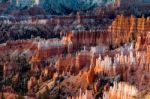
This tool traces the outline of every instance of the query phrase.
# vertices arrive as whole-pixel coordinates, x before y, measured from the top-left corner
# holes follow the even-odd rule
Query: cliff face
[[[98,45],[103,44],[109,46],[116,47],[127,42],[134,40],[136,40],[137,37],[135,37],[143,32],[146,32],[150,30],[149,28],[150,26],[150,22],[149,18],[143,18],[145,17],[140,18],[136,18],[132,16],[130,17],[126,17],[122,15],[118,15],[116,18],[109,27],[110,28],[104,29],[93,30],[85,31],[69,32],[67,36],[66,37],[66,41],[70,42],[71,40],[75,46],[85,45],[87,46],[94,45]]]
[[[88,97],[89,95],[90,99],[97,97],[113,99],[119,98],[120,99],[127,98],[131,98],[138,97],[137,92],[139,93],[143,91],[143,90],[147,90],[150,85],[150,74],[149,76],[150,68],[150,44],[149,40],[150,36],[149,30],[150,24],[149,18],[136,18],[132,16],[128,17],[122,16],[124,15],[119,15],[112,23],[110,26],[105,26],[105,29],[76,31],[66,32],[62,38],[63,39],[50,39],[46,40],[37,38],[28,40],[24,40],[10,41],[4,44],[0,44],[0,65],[2,69],[3,77],[4,81],[5,79],[10,77],[11,82],[15,85],[13,87],[16,92],[27,90],[23,93],[35,94],[37,98],[40,94],[44,94],[47,90],[49,93],[49,97],[53,98],[58,93],[63,99],[69,96],[78,97]],[[82,18],[81,21],[78,15],[78,24],[82,24]],[[14,74],[15,71],[18,74]],[[12,74],[12,77],[8,76]],[[23,89],[18,89],[21,87]],[[90,94],[93,93],[94,95]]]

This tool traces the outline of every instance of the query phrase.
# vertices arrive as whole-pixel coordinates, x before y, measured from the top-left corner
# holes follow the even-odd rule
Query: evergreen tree
[[[2,0],[2,3],[5,3],[9,0]]]
[[[42,94],[40,93],[39,95],[39,99],[49,99],[49,89],[47,85],[46,87],[46,91]]]
[[[2,91],[1,98],[1,99],[5,99],[3,92]]]
[[[18,99],[24,99],[24,97],[23,96],[19,94],[17,98]]]
[[[40,92],[39,95],[38,99],[43,99],[42,94]]]

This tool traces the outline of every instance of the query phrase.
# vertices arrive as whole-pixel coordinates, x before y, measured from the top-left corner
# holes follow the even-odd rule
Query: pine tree
[[[5,99],[3,92],[2,91],[1,98],[1,99]]]
[[[46,87],[46,91],[42,94],[40,93],[39,95],[39,99],[49,99],[49,89],[47,85]]]
[[[2,0],[2,3],[5,3],[9,0]]]
[[[24,97],[23,96],[19,94],[17,98],[18,99],[24,99]]]
[[[39,95],[38,99],[43,99],[42,94],[40,92]]]

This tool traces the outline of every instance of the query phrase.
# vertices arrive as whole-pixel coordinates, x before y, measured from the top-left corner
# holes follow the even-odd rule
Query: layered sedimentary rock
[[[29,94],[36,93],[34,97],[39,97],[40,93],[45,94],[46,90],[53,99],[57,92],[61,97],[67,98],[70,94],[71,98],[77,98],[90,97],[90,99],[97,97],[102,97],[110,99],[123,99],[124,97],[129,98],[137,97],[136,92],[142,92],[143,90],[147,90],[150,85],[150,54],[149,56],[150,50],[149,41],[150,37],[149,30],[149,18],[144,18],[127,17],[120,15],[113,21],[112,25],[104,29],[81,31],[72,31],[64,34],[65,36],[60,39],[48,39],[48,40],[36,38],[36,39],[25,40],[11,41],[0,45],[0,58],[1,60],[0,65],[2,69],[4,81],[12,74],[12,83],[15,84],[15,90],[19,92],[18,87],[19,85],[28,91],[24,92]],[[78,24],[82,24],[82,21],[80,19],[81,16],[78,15]],[[23,72],[23,76],[19,74]],[[78,89],[82,89],[81,93]],[[14,71],[18,73],[16,75]]]
[[[74,64],[75,64],[75,57],[73,57],[69,55],[69,57],[68,55],[65,59],[63,58],[58,59],[55,65],[58,70],[59,74],[60,73],[66,72],[64,73],[69,72],[75,73],[74,70],[75,72],[76,68]]]
[[[66,58],[62,58],[58,59],[58,60],[55,65],[58,70],[58,72],[59,70],[61,74],[64,70],[64,72],[79,73],[80,72],[76,72],[79,71],[85,67],[89,67],[92,62],[91,60],[92,54],[85,50],[82,51],[78,54],[76,56],[68,55]]]
[[[149,18],[143,18],[145,17],[139,18],[135,18],[134,16],[128,17],[126,17],[122,15],[118,15],[116,18],[109,27],[110,28],[105,28],[96,30],[82,31],[73,31],[68,33],[65,39],[66,39],[67,43],[68,42],[72,41],[75,47],[76,46],[80,46],[77,44],[89,46],[90,45],[95,45],[104,44],[108,45],[119,46],[121,44],[123,44],[132,40],[135,40],[137,35],[142,33],[143,32],[149,31],[149,29],[148,27],[150,26],[149,22],[150,24]]]
[[[112,77],[117,75],[121,75],[123,81],[124,81],[128,82],[129,84],[125,84],[127,83],[114,84],[112,88],[103,93],[104,97],[104,99],[106,98],[115,99],[123,99],[124,97],[134,99],[135,96],[137,96],[137,92],[140,91],[145,90],[149,85],[149,80],[148,80],[150,76],[147,74],[149,71],[149,64],[147,60],[146,62],[147,53],[143,53],[143,51],[138,51],[134,50],[134,48],[133,43],[132,43],[128,45],[127,44],[125,48],[120,48],[115,52],[113,52],[111,56],[109,55],[100,56],[95,60],[97,61],[92,61],[89,69],[87,72],[87,81],[89,84],[95,81],[95,77],[99,75],[107,75],[108,77]],[[129,85],[130,84],[132,84],[136,85],[137,86]],[[92,64],[95,64],[94,67]]]

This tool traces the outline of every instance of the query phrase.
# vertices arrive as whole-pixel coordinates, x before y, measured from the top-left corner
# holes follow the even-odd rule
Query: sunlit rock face
[[[137,41],[135,45],[136,45],[135,48],[136,46],[136,50],[141,51],[145,51],[145,60],[143,61],[146,61],[146,64],[149,64],[150,60],[150,53],[149,55],[150,51],[150,32],[146,32],[142,34],[137,37]],[[145,70],[150,70],[148,68]]]
[[[13,72],[15,69],[17,74],[22,73],[24,76],[25,74],[15,68],[17,68],[17,63],[23,63],[18,65],[18,67],[27,67],[27,71],[24,71],[28,77],[21,77],[24,78],[28,78],[25,83],[26,85],[25,87],[29,93],[38,93],[46,90],[44,85],[48,85],[49,88],[54,87],[49,91],[49,95],[58,94],[55,91],[59,86],[61,90],[63,95],[67,97],[72,96],[91,97],[88,99],[93,99],[93,93],[94,95],[100,91],[103,95],[104,99],[123,99],[126,97],[125,99],[131,99],[129,97],[133,97],[137,96],[136,92],[146,90],[150,85],[150,53],[150,40],[149,42],[150,36],[150,23],[149,18],[138,18],[131,16],[127,17],[122,15],[118,15],[114,21],[104,28],[95,29],[87,30],[79,30],[68,32],[64,34],[65,36],[59,39],[48,39],[48,40],[37,38],[29,40],[8,41],[6,44],[0,45],[0,50],[1,62],[3,67],[4,77],[8,77],[10,75],[14,76],[14,81],[20,82],[23,81],[18,78],[23,75],[14,75]],[[7,56],[10,54],[11,58],[10,60],[18,56],[22,56],[26,55],[28,61],[23,60],[19,61],[14,61],[4,60],[2,54],[5,50],[8,54],[4,55]],[[81,20],[79,15],[77,21],[78,24],[82,25],[82,17]],[[108,46],[118,46],[110,50]],[[93,91],[88,92],[84,92],[88,89]],[[118,82],[117,84],[113,84],[114,80]],[[126,83],[118,83],[123,80]],[[80,88],[84,91],[79,93]],[[126,44],[120,44],[124,42]],[[82,99],[81,97],[76,99]],[[101,88],[104,86],[103,90]]]
[[[77,57],[71,56],[73,55],[69,55],[65,58],[61,58],[61,56],[56,63],[55,66],[61,75],[62,72],[66,72],[64,73],[69,72],[72,74],[79,73],[79,71],[85,67],[90,67],[90,65],[92,62],[91,58],[92,60],[92,54],[87,51],[81,51],[80,53],[75,56]]]
[[[103,29],[91,30],[74,31],[68,32],[64,40],[64,42],[73,42],[74,46],[78,45],[76,46],[78,47],[80,45],[87,45],[85,46],[93,45],[106,44],[104,45],[115,47],[128,42],[135,39],[137,35],[143,33],[141,32],[146,32],[150,30],[149,27],[149,18],[145,18],[143,17],[139,18],[135,18],[134,16],[127,17],[122,15],[118,15],[114,21],[113,21],[111,25],[106,28]]]
[[[114,83],[114,86],[109,89],[109,91],[105,91],[103,95],[103,99],[134,99],[134,95],[135,97],[138,93],[138,91],[136,87],[127,83],[123,82],[119,82],[121,83]]]
[[[138,93],[138,91],[136,87],[127,83],[123,82],[118,83],[114,82],[114,86],[112,87],[111,87],[108,85],[107,84],[104,88],[104,92],[102,97],[104,98],[102,99],[136,99],[134,98]],[[88,99],[94,99],[94,97],[92,93],[93,93],[92,90],[86,90],[85,92],[80,90],[80,92],[78,96],[70,97],[66,98],[69,99],[85,99],[83,98]]]

